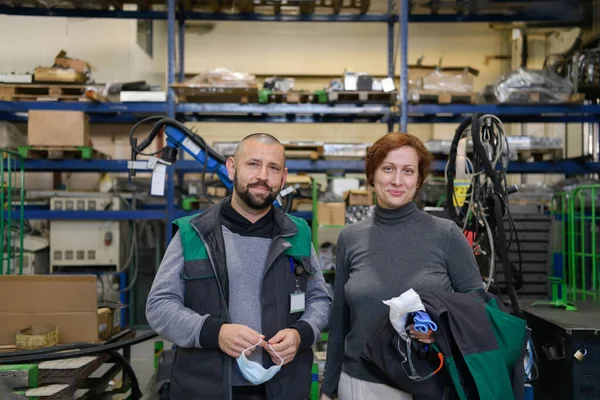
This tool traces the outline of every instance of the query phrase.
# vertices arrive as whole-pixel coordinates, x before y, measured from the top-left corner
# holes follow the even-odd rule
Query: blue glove
[[[414,329],[424,333],[428,333],[430,331],[437,331],[437,325],[431,320],[429,316],[426,312],[420,311],[413,313],[414,317]]]

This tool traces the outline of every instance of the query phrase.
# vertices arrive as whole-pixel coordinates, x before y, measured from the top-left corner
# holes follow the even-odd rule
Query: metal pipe
[[[167,74],[168,91],[167,92],[167,113],[170,118],[174,118],[175,107],[174,106],[174,93],[171,85],[175,83],[175,25],[176,7],[175,0],[167,0],[168,12],[168,17],[167,21],[168,33],[168,61],[167,65],[168,69]]]
[[[0,165],[0,177],[1,181],[0,188],[0,205],[2,213],[0,217],[0,231],[2,236],[0,239],[0,251],[2,259],[2,263],[0,267],[0,275],[4,274],[5,248],[4,249],[5,237],[5,227],[4,225],[6,218],[4,211],[5,197],[4,198],[5,189],[4,191],[5,183],[5,177],[4,162],[6,154],[5,152],[2,152],[2,162]],[[10,224],[11,220],[6,221]]]
[[[23,273],[23,263],[24,241],[24,210],[25,194],[24,165],[23,160],[19,155],[20,175],[20,205],[19,212],[20,218],[19,222],[20,232],[19,241],[20,239],[19,246],[20,251],[19,254],[19,274],[22,275]]]
[[[8,242],[7,251],[7,275],[11,275],[12,253],[12,154],[8,152],[8,176],[7,197],[7,201],[6,205],[8,217],[7,242]],[[4,190],[4,188],[1,189]]]
[[[179,49],[178,53],[179,57],[179,72],[178,81],[183,82],[185,78],[185,66],[184,62],[185,50],[185,17],[183,13],[178,21],[178,43]]]
[[[387,57],[388,65],[388,77],[394,77],[394,59],[393,61],[394,55],[394,19],[392,14],[393,8],[392,0],[388,0],[388,15],[389,19],[387,23],[387,45],[388,43],[387,51],[388,59]]]
[[[409,0],[401,0],[401,7],[399,7],[400,51],[401,65],[400,63],[401,77],[401,99],[400,132],[407,132],[408,112],[408,102],[407,104],[408,96],[408,34],[409,12]]]
[[[175,118],[175,114],[174,93],[171,87],[175,80],[175,25],[176,7],[175,0],[167,0],[168,44],[168,85],[167,108],[168,117]],[[173,221],[175,212],[174,200],[174,185],[175,179],[174,168],[172,167],[167,169],[167,215],[165,239],[168,244],[172,238],[173,230],[171,222]]]
[[[388,12],[387,33],[387,50],[388,72],[388,77],[393,79],[395,74],[394,55],[394,25],[393,6],[392,0],[388,0]],[[392,132],[394,125],[394,119],[389,116],[387,118],[388,132]]]

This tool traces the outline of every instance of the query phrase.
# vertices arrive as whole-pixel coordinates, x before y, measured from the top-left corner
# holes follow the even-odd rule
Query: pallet
[[[394,104],[396,101],[397,92],[366,91],[334,91],[328,93],[328,99],[329,103],[358,103],[381,104]]]
[[[499,105],[529,105],[550,104],[554,105],[567,104],[580,104],[584,102],[586,98],[586,93],[575,93],[570,95],[568,100],[560,103],[548,101],[546,92],[537,91],[531,91],[526,93],[525,92],[521,93],[516,92],[512,93],[508,101],[501,103],[496,103]],[[492,96],[486,96],[485,101],[494,104],[496,99]]]
[[[90,159],[108,159],[107,155],[96,150],[88,146],[18,146],[18,152],[22,158],[51,159],[81,159],[85,160]]]
[[[543,97],[545,94],[542,92],[531,91],[533,92],[528,93],[528,100],[527,104],[534,103],[532,104],[545,103],[547,102],[542,101]],[[570,95],[569,100],[565,103],[570,104],[579,104],[584,102],[585,98],[585,93],[575,93]]]
[[[317,160],[323,157],[324,151],[324,146],[322,145],[301,144],[293,143],[283,144],[285,151],[286,158],[303,159],[309,158],[312,160]]]
[[[530,161],[533,157],[533,161],[553,161],[563,159],[563,149],[531,149],[525,150],[517,149],[518,161]]]
[[[86,89],[89,85],[53,84],[0,84],[0,100],[5,101],[22,101],[44,99],[80,101],[81,100],[87,101],[86,94]]]
[[[262,96],[259,95],[259,103],[280,103],[295,104],[299,104],[314,103],[314,97],[311,92],[303,91],[291,91],[286,93],[282,92],[275,92],[275,91]]]
[[[437,92],[417,90],[413,90],[408,93],[410,103],[423,103],[446,104],[479,104],[479,95],[475,93],[441,92]]]
[[[208,85],[202,85],[190,86],[179,84],[175,84],[171,86],[177,94],[178,102],[195,103],[236,103],[245,104],[258,102],[258,89],[255,87],[215,87]]]

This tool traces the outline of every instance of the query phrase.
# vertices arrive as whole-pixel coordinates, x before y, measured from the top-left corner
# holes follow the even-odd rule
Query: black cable
[[[459,142],[463,134],[470,124],[472,119],[468,117],[460,123],[455,132],[455,134],[451,144],[448,162],[447,173],[446,199],[447,205],[447,210],[450,218],[456,222],[460,226],[462,226],[462,219],[465,214],[461,212],[463,216],[459,216],[454,205],[454,181],[456,174],[456,156]],[[468,193],[473,189],[470,187]]]
[[[162,117],[153,127],[149,135],[140,145],[136,146],[132,145],[133,150],[138,154],[142,154],[141,152],[147,147],[148,147],[162,129],[170,126],[176,128],[184,134],[188,139],[208,152],[210,156],[225,165],[226,158],[221,155],[209,146],[201,137],[196,135],[185,125],[171,118]],[[149,117],[152,118],[159,118],[157,117]]]
[[[11,352],[4,353],[0,353],[0,364],[3,364],[2,358],[5,358],[19,356],[29,356],[45,354],[56,352],[75,350],[95,347],[99,344],[89,343],[76,343],[74,344],[64,344],[55,346],[32,350],[22,350]]]
[[[129,133],[129,139],[131,147],[135,150],[134,140],[133,136],[135,132],[139,127],[140,126],[147,122],[153,121],[156,120],[161,120],[165,118],[164,116],[154,116],[143,119],[135,124],[132,128]],[[156,152],[152,153],[142,153],[141,151],[137,152],[136,153],[140,155],[151,156],[153,156],[160,153],[161,149]],[[151,139],[154,140],[154,137]]]
[[[505,233],[502,209],[503,207],[501,198],[497,193],[492,195],[491,201],[493,202],[494,221],[497,235],[495,239],[496,247],[499,256],[502,263],[504,278],[505,276],[507,290],[508,294],[514,314],[518,317],[523,318],[520,307],[520,303],[517,296],[513,280],[511,265],[506,245],[506,233]]]
[[[505,207],[511,229],[511,234],[507,248],[509,252],[512,242],[512,238],[513,232],[515,237],[515,242],[517,246],[518,260],[518,269],[522,274],[522,259],[520,242],[518,237],[518,233],[509,206],[505,201]]]
[[[206,175],[207,169],[208,153],[205,149],[204,153],[205,157],[204,156],[204,161],[203,170],[201,176],[201,182],[202,190],[203,194],[208,201],[212,204],[215,204],[215,202],[209,194],[208,194],[206,186]]]
[[[122,354],[115,350],[109,350],[108,353],[116,363],[120,364],[122,368],[123,372],[129,379],[131,386],[131,400],[140,400],[143,395],[140,389],[138,380],[135,372],[126,358]]]
[[[26,355],[25,356],[15,355],[12,357],[7,357],[1,360],[1,364],[24,364],[66,359],[95,355],[132,346],[154,338],[158,336],[155,332],[149,332],[137,337],[113,343],[97,345],[93,345],[93,347],[65,353],[61,351],[57,350],[51,353],[30,356]]]
[[[286,199],[285,205],[282,206],[282,211],[286,212],[284,213],[289,213],[291,209],[293,201],[293,192],[291,192],[286,195]]]

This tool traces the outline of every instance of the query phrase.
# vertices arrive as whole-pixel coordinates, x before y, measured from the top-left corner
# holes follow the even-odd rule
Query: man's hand
[[[239,357],[244,350],[256,345],[260,342],[259,346],[265,347],[264,336],[252,329],[244,325],[232,324],[225,324],[221,326],[218,340],[220,349],[230,356],[235,358]],[[245,352],[247,357],[254,349],[251,349]]]
[[[301,339],[298,331],[294,329],[284,329],[280,331],[272,338],[267,342],[272,346],[273,352],[267,345],[265,348],[269,353],[273,362],[277,365],[281,364],[280,356],[284,361],[283,365],[286,365],[294,359],[299,347]],[[273,354],[274,350],[277,354]]]
[[[433,331],[429,331],[428,333],[424,333],[420,331],[418,331],[414,329],[414,325],[411,325],[407,327],[407,328],[412,339],[414,339],[426,344],[430,344],[435,343],[434,337],[433,335]]]

